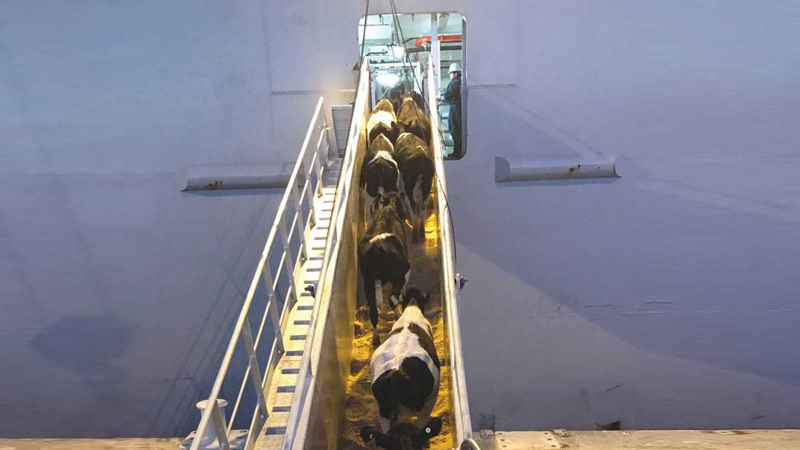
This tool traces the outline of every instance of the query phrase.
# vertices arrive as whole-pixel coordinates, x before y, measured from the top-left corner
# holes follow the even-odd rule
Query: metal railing
[[[472,436],[472,430],[464,372],[458,314],[455,263],[455,242],[452,233],[447,194],[443,152],[444,140],[441,130],[441,121],[437,106],[436,72],[429,57],[425,80],[425,89],[430,110],[431,130],[431,146],[435,166],[436,180],[435,188],[437,200],[437,212],[441,228],[440,236],[441,258],[441,275],[443,294],[443,301],[447,303],[445,309],[445,322],[449,337],[449,351],[451,367],[452,387],[454,394],[452,398],[456,435],[459,440],[469,440]]]
[[[302,263],[308,258],[307,230],[315,224],[314,197],[322,194],[323,173],[328,165],[331,146],[326,122],[322,112],[323,98],[320,97],[296,162],[281,200],[262,253],[207,402],[208,406],[203,412],[190,450],[198,450],[203,436],[208,426],[214,426],[221,449],[230,448],[229,436],[237,415],[241,409],[249,379],[251,380],[256,403],[244,448],[252,448],[269,415],[265,390],[269,388],[275,368],[281,357],[285,353],[283,336],[289,311],[299,296],[296,280]],[[246,369],[238,389],[238,394],[227,426],[220,410],[216,405],[233,360],[236,348],[241,339],[245,352]],[[258,289],[261,284],[265,290],[267,302],[254,338],[249,316]],[[256,356],[268,321],[274,335],[266,365],[262,366]],[[282,248],[277,266],[274,271],[270,265],[270,253],[277,239]],[[280,313],[277,306],[281,292],[279,285],[282,273],[288,281]],[[287,226],[286,218],[290,218],[291,225]]]
[[[312,312],[312,321],[304,351],[304,357],[300,367],[298,382],[287,425],[283,449],[299,448],[303,445],[308,422],[308,410],[311,405],[306,401],[308,393],[314,388],[314,380],[318,374],[318,355],[321,350],[321,342],[324,332],[330,300],[332,284],[329,279],[336,275],[335,264],[343,231],[347,225],[343,212],[349,203],[350,195],[358,190],[352,186],[359,141],[363,132],[362,128],[363,120],[356,120],[357,114],[362,114],[369,106],[370,88],[370,75],[368,62],[365,57],[362,62],[347,142],[342,160],[340,176],[338,181],[320,276],[320,287],[317,301]]]

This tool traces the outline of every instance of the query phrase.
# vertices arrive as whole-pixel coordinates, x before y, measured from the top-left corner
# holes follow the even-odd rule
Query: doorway
[[[383,97],[387,91],[397,86],[402,86],[406,92],[415,91],[422,94],[422,82],[423,65],[429,58],[436,63],[439,77],[437,87],[440,100],[439,109],[444,140],[444,154],[446,159],[460,159],[467,152],[465,40],[466,21],[462,14],[447,13],[373,14],[359,20],[358,32],[359,48],[368,60],[372,71],[372,86],[373,104]],[[453,78],[459,78],[458,82],[452,83]]]

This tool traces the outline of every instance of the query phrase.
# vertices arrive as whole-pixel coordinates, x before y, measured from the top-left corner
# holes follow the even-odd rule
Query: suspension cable
[[[403,65],[403,71],[407,82],[408,80],[408,72],[407,63],[410,68],[415,84],[421,93],[423,91],[422,86],[416,75],[405,47],[405,40],[396,7],[395,0],[390,0],[390,6],[396,33],[402,44],[404,51],[404,55],[401,61]],[[437,182],[444,197],[445,205],[450,221],[453,243],[454,263],[457,267],[457,257],[456,232],[448,197],[444,187],[439,176],[436,176]],[[436,110],[432,109],[424,95],[422,99],[425,107],[432,113],[435,111],[438,115],[438,106]],[[437,130],[442,141],[444,134],[440,122],[441,118],[437,123]],[[419,111],[415,107],[415,112],[417,115],[417,119],[421,121],[419,115]],[[429,57],[429,64],[434,64],[432,57]],[[437,99],[439,95],[437,91],[436,95]]]

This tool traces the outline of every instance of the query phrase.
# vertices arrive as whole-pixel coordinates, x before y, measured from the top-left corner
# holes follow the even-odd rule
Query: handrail
[[[358,142],[361,132],[360,121],[351,119],[349,133],[336,190],[329,231],[326,241],[320,277],[318,298],[312,311],[311,318],[318,318],[311,323],[304,351],[304,356],[299,372],[299,384],[294,396],[287,426],[283,449],[287,450],[293,448],[296,436],[304,436],[308,418],[307,411],[310,406],[305,400],[313,384],[313,380],[317,375],[317,367],[311,362],[319,359],[312,356],[319,351],[329,308],[332,284],[326,278],[333,276],[335,272],[329,272],[331,261],[335,261],[339,250],[339,242],[344,225],[344,215],[340,214],[347,203],[352,189],[348,185],[352,180],[358,146]],[[364,111],[365,102],[369,100],[369,67],[365,57],[362,63],[353,108],[353,118],[357,111]]]
[[[453,248],[455,244],[451,230],[451,219],[448,211],[449,207],[446,191],[446,176],[444,167],[443,140],[437,103],[438,94],[435,82],[436,73],[433,66],[434,62],[429,57],[426,80],[427,101],[430,110],[431,130],[431,141],[435,166],[438,214],[442,229],[442,247],[441,251],[443,288],[446,292],[443,301],[448,302],[446,310],[447,328],[450,332],[449,341],[449,350],[451,366],[452,385],[456,395],[453,396],[453,404],[457,438],[461,440],[472,438],[471,421],[467,396],[461,347],[462,346],[458,316],[455,264]]]
[[[322,177],[322,166],[327,166],[328,151],[320,153],[321,137],[314,148],[309,146],[314,130],[319,129],[321,134],[328,134],[324,116],[320,114],[324,99],[320,97],[300,151],[277,211],[265,245],[236,323],[207,402],[209,406],[203,412],[190,450],[198,450],[204,433],[210,422],[214,423],[221,448],[229,447],[228,434],[238,411],[248,376],[252,379],[257,399],[256,413],[261,408],[265,419],[268,415],[264,390],[274,371],[276,352],[283,353],[283,320],[288,314],[278,316],[275,291],[283,268],[290,282],[283,308],[284,313],[297,298],[296,269],[299,265],[293,260],[291,243],[296,231],[299,243],[297,259],[299,263],[307,254],[305,231],[308,223],[315,220],[312,190],[321,189]],[[228,427],[223,427],[224,417],[220,417],[217,401],[240,338],[243,338],[248,359],[247,367]],[[248,317],[258,285],[263,280],[267,292],[268,302],[254,342]],[[259,363],[256,354],[269,315],[275,333],[265,375],[261,376]],[[275,275],[270,270],[268,257],[279,231],[283,250]],[[255,416],[248,435],[247,448],[256,438],[266,420],[260,421]],[[294,201],[295,212],[291,222],[291,228],[287,230],[285,219],[290,198]],[[298,192],[298,178],[302,165],[304,182],[302,193]],[[309,214],[304,218],[302,205],[304,199],[308,201]],[[305,162],[310,150],[314,152],[310,162]],[[313,174],[316,174],[316,186],[311,187]]]

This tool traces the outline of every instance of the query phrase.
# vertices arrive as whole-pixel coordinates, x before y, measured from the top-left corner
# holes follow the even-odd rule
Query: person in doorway
[[[451,156],[457,158],[462,157],[462,120],[461,97],[461,79],[462,71],[461,66],[457,63],[452,63],[449,68],[450,81],[443,95],[443,100],[450,103],[449,124],[449,130],[454,142],[454,149]]]

